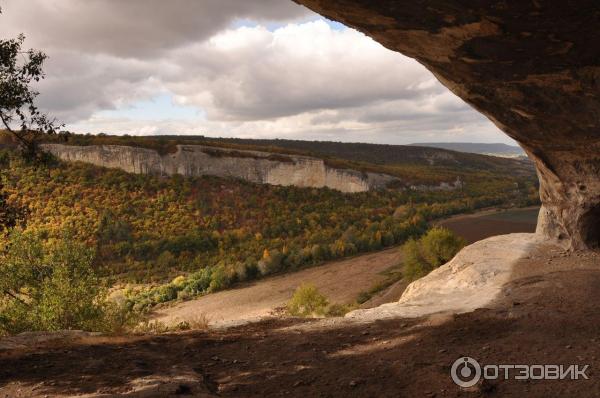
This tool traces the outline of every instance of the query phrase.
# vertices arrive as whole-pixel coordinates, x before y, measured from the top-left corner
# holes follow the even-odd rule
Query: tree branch
[[[23,300],[8,290],[4,290],[4,293],[12,298],[16,300],[22,304],[28,307],[30,307],[30,304],[27,303]]]
[[[0,118],[2,121],[7,130],[16,138],[20,141],[21,145],[22,145],[26,148],[30,147],[31,143],[29,142],[18,134],[18,132],[14,131],[10,126],[5,118],[5,117],[0,111]]]

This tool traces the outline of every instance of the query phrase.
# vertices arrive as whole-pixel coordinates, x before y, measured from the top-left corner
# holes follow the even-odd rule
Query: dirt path
[[[269,315],[276,309],[283,306],[291,297],[295,289],[303,283],[312,283],[333,303],[347,304],[354,301],[359,293],[368,289],[385,278],[381,273],[400,262],[400,252],[397,247],[379,252],[367,254],[344,260],[331,262],[324,265],[261,280],[249,285],[208,295],[201,298],[158,310],[154,318],[167,324],[171,324],[196,318],[203,314],[207,316],[212,326],[222,326],[260,319]]]

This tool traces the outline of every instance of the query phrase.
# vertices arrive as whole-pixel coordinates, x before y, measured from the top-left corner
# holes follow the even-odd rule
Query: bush
[[[119,329],[129,321],[126,308],[107,301],[107,290],[95,274],[92,267],[93,251],[84,245],[65,239],[56,241],[51,244],[45,243],[36,235],[15,230],[9,236],[5,251],[0,257],[0,309],[2,313],[0,320],[0,332],[10,334],[26,331],[51,331],[69,329],[76,329],[108,332]]]
[[[402,247],[403,257],[403,275],[408,281],[413,281],[427,275],[432,269],[428,263],[422,258],[419,242],[413,239],[409,239]]]
[[[226,288],[230,286],[231,280],[223,265],[218,265],[212,272],[211,277],[211,281],[208,288],[209,291],[212,292],[218,291]]]
[[[166,269],[171,267],[175,265],[176,263],[176,259],[174,255],[169,251],[168,250],[161,253],[156,260],[156,264],[159,269]]]
[[[278,272],[282,269],[282,264],[284,256],[280,251],[275,249],[270,252],[267,250],[264,251],[263,257],[257,264],[258,269],[263,276],[264,276]]]
[[[319,292],[314,285],[304,284],[297,288],[290,301],[286,305],[287,312],[293,316],[307,317],[314,316],[323,316],[328,306],[328,301],[326,297]]]
[[[349,305],[339,304],[335,303],[328,306],[325,312],[325,316],[328,317],[341,317],[348,313],[349,312],[358,308],[359,307],[355,304],[347,304]]]
[[[426,275],[434,269],[444,264],[451,259],[465,246],[465,242],[463,238],[457,236],[449,230],[444,228],[434,227],[417,241],[413,239],[408,240],[402,247],[403,255],[403,274],[406,279],[413,281]]]
[[[428,231],[426,235],[422,237],[420,241],[423,255],[427,261],[432,267],[436,268],[452,259],[460,249],[464,247],[466,243],[464,239],[455,235],[455,234],[446,228],[434,227]]]

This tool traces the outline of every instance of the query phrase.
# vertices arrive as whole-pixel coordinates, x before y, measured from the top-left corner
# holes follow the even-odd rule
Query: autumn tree
[[[44,78],[43,64],[47,57],[45,53],[33,49],[23,50],[25,36],[21,34],[17,38],[5,40],[0,38],[0,120],[5,129],[13,135],[18,142],[23,154],[26,158],[33,159],[39,157],[36,142],[40,135],[46,133],[52,134],[62,126],[57,124],[56,120],[41,112],[36,104],[36,99],[39,94],[32,86]]]

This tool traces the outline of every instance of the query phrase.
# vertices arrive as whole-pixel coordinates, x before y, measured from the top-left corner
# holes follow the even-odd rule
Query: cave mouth
[[[600,249],[600,204],[595,206],[588,211],[583,215],[582,224],[582,236],[586,245],[590,248],[594,250]]]

